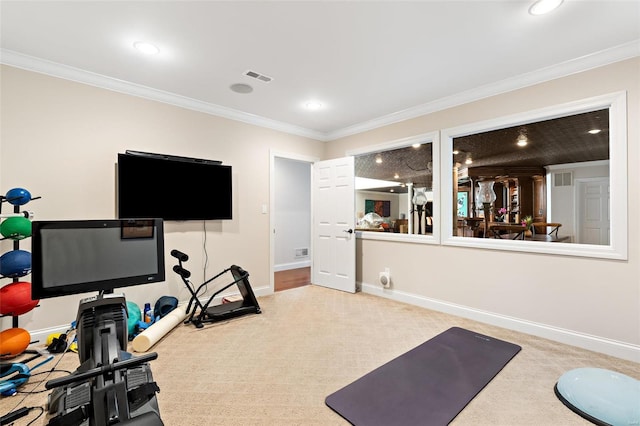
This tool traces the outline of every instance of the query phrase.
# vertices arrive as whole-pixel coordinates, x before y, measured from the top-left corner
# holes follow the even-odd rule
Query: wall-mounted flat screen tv
[[[117,175],[117,212],[119,218],[161,218],[165,220],[223,220],[232,219],[232,168],[228,165],[224,165],[219,161],[131,151],[127,151],[123,154],[118,154]]]

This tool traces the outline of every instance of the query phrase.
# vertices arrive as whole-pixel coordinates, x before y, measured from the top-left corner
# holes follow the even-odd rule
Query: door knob
[[[343,232],[347,232],[347,233],[351,234],[353,233],[353,229],[349,229],[347,230],[343,230]]]

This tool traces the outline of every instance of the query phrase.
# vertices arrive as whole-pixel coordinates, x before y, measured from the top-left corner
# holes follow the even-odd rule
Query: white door
[[[586,180],[576,180],[578,198],[577,203],[578,207],[577,230],[577,243],[601,245],[610,245],[610,224],[609,207],[610,203],[609,186],[609,178],[594,180],[590,179]]]
[[[318,285],[348,292],[355,293],[356,289],[355,280],[355,233],[354,229],[355,217],[354,166],[353,157],[343,158],[318,162],[314,164],[312,189],[313,213],[312,283]]]

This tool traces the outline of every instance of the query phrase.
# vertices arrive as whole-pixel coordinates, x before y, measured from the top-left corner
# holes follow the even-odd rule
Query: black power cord
[[[0,425],[9,425],[16,421],[16,420],[28,415],[30,411],[35,410],[40,410],[38,416],[32,420],[29,424],[30,425],[36,420],[44,413],[44,408],[35,406],[37,407],[23,407],[13,411],[5,415],[0,418]]]

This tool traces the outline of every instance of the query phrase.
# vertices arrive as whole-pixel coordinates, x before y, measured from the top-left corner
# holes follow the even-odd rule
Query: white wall
[[[274,216],[275,229],[274,260],[274,270],[279,271],[309,266],[311,265],[310,257],[311,251],[310,241],[311,229],[311,200],[310,196],[311,182],[311,163],[276,157],[274,175],[275,195]],[[307,248],[307,256],[296,256],[296,249]]]
[[[460,247],[362,239],[357,244],[357,258],[361,260],[357,268],[357,278],[365,291],[481,320],[640,361],[640,221],[630,220],[628,224],[628,261],[608,260]],[[637,218],[640,210],[640,91],[640,57],[631,59],[429,114],[330,142],[327,151],[328,158],[342,157],[348,152],[426,133],[489,120],[620,91],[627,92],[628,218]],[[393,289],[383,291],[375,284],[382,267],[388,267],[392,272]]]
[[[190,295],[172,269],[175,259],[167,254],[175,247],[191,256],[185,266],[192,271],[192,280],[196,284],[235,263],[250,272],[250,282],[258,294],[270,291],[270,264],[269,215],[262,213],[262,207],[269,204],[270,149],[322,159],[325,143],[144,99],[2,65],[0,108],[3,115],[0,130],[0,193],[14,187],[23,187],[42,198],[29,203],[28,208],[34,211],[36,220],[115,218],[115,166],[118,153],[128,149],[221,160],[233,167],[233,221],[165,222],[166,282],[125,288],[126,297],[138,304],[153,302],[163,295],[172,295],[184,300]],[[61,326],[65,328],[74,320],[81,294],[39,301],[41,306],[19,317],[19,325],[31,331]],[[0,253],[12,250],[11,241],[1,241]],[[11,327],[11,318],[1,318],[2,329]],[[30,242],[24,239],[22,246],[28,249]],[[1,285],[11,281],[2,278]],[[205,249],[209,260],[205,265]]]

